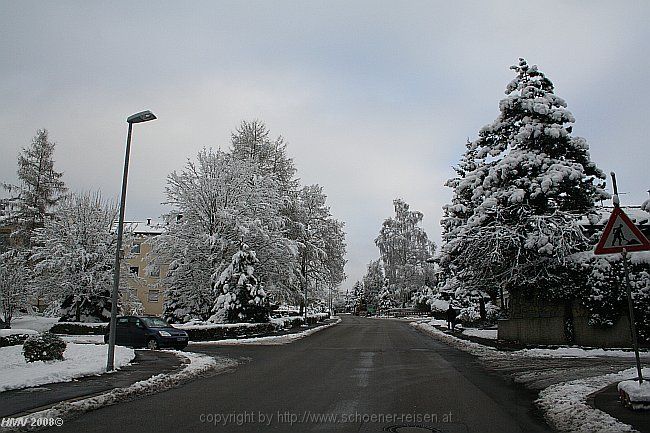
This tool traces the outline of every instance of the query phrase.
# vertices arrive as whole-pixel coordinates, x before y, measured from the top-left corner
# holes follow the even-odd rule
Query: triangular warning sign
[[[594,254],[600,255],[605,254],[621,253],[624,249],[629,252],[650,250],[650,242],[640,230],[633,223],[620,207],[615,207],[606,225],[599,242],[596,247]]]

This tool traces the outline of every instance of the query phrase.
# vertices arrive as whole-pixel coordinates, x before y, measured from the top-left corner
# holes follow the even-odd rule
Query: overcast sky
[[[157,218],[163,211],[165,177],[206,146],[227,148],[231,131],[244,119],[263,119],[274,134],[285,136],[303,182],[323,184],[334,216],[346,222],[349,286],[362,277],[367,263],[379,255],[373,242],[384,219],[392,214],[392,199],[400,197],[425,214],[424,229],[439,244],[441,207],[451,196],[444,184],[464,149],[464,143],[498,115],[498,103],[514,74],[507,68],[523,57],[546,73],[575,116],[574,134],[587,138],[594,161],[605,171],[617,171],[623,204],[639,205],[648,195],[650,88],[649,82],[650,2],[644,1],[410,1],[406,2],[352,1],[206,1],[180,2],[18,1],[0,0],[0,181],[15,181],[16,156],[39,128],[47,128],[56,144],[56,165],[72,190],[100,189],[107,196],[116,197],[120,188],[127,115],[150,108],[160,120],[135,126],[126,216],[132,219]]]

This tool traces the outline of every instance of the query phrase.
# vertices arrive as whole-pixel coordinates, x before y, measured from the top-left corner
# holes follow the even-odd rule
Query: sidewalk
[[[139,381],[144,380],[161,373],[167,373],[177,370],[184,364],[183,360],[172,353],[146,350],[136,350],[136,357],[131,364],[115,372],[98,376],[90,376],[69,382],[52,383],[36,387],[0,392],[0,417],[19,416],[48,408],[60,402],[93,396],[120,387],[127,387]]]

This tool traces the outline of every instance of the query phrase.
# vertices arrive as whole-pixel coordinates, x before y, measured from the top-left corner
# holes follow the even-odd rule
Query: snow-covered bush
[[[89,323],[106,322],[110,321],[111,303],[111,295],[109,290],[90,295],[82,296],[71,294],[66,297],[61,304],[58,315],[61,322],[85,322]]]
[[[246,245],[242,245],[240,250],[233,255],[231,264],[224,270],[215,284],[215,291],[218,297],[212,310],[214,314],[210,317],[209,321],[214,323],[269,322],[269,310],[265,292],[254,275],[254,266],[258,261],[254,251],[250,251]]]
[[[23,346],[23,353],[27,362],[44,361],[50,361],[63,360],[63,354],[66,348],[66,342],[56,335],[48,332],[45,332],[40,334],[31,336],[24,341]]]

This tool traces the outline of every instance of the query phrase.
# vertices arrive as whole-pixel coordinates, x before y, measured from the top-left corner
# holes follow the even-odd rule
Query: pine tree
[[[566,108],[566,102],[554,94],[553,83],[535,66],[530,66],[521,58],[519,64],[512,67],[517,76],[506,88],[506,98],[499,103],[501,113],[495,121],[480,130],[478,139],[469,146],[464,165],[475,169],[463,170],[457,181],[450,183],[454,188],[454,200],[465,205],[471,213],[464,223],[464,214],[457,229],[449,230],[444,249],[452,252],[452,265],[467,288],[506,288],[512,291],[524,290],[543,291],[551,287],[557,288],[555,296],[567,295],[569,270],[566,265],[567,256],[589,247],[578,225],[579,216],[595,213],[594,202],[608,196],[604,191],[604,175],[590,159],[587,143],[583,138],[571,136],[574,117]]]
[[[19,185],[3,184],[10,197],[5,203],[5,216],[0,218],[0,224],[13,227],[13,234],[17,239],[16,243],[29,247],[32,233],[37,227],[42,227],[46,219],[51,216],[51,210],[67,190],[62,179],[63,173],[54,170],[54,155],[55,143],[49,140],[47,129],[42,129],[37,131],[30,146],[23,148],[18,157],[18,168],[17,172]]]
[[[258,262],[255,252],[248,249],[247,245],[241,244],[239,251],[233,255],[231,263],[221,274],[215,282],[214,287],[217,299],[212,310],[214,314],[208,320],[217,323],[228,323],[251,322],[258,323],[267,322],[269,318],[265,292],[254,275],[254,267]]]

